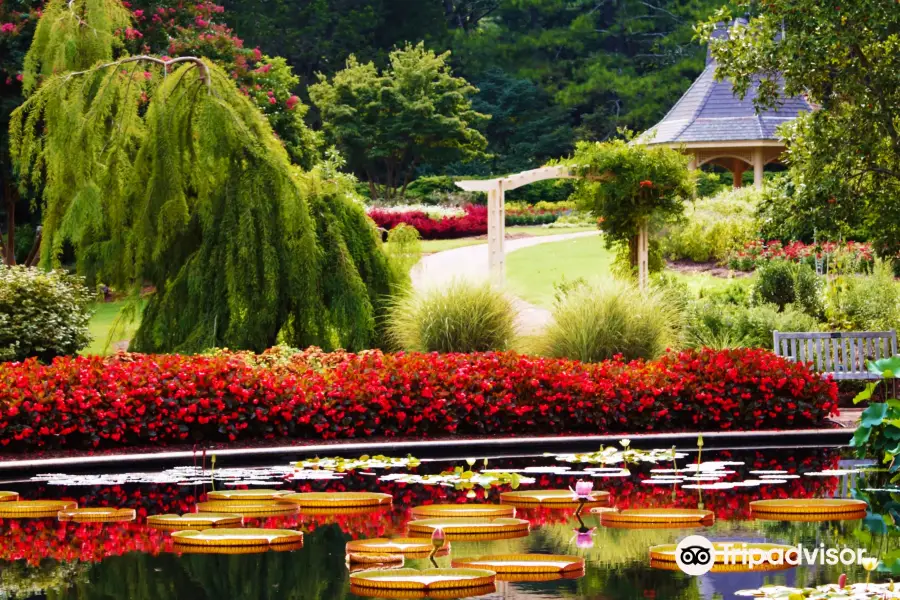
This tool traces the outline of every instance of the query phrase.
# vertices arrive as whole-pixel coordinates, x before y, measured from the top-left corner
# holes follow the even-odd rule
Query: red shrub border
[[[458,435],[481,435],[652,432],[687,430],[771,429],[815,426],[837,410],[837,387],[806,368],[759,349],[686,351],[649,362],[609,361],[593,364],[504,353],[444,354],[323,353],[313,350],[293,355],[228,353],[206,356],[125,354],[117,357],[63,357],[46,366],[33,361],[0,364],[0,449],[8,452],[52,448],[86,448],[283,438],[325,439],[371,437],[443,438]]]
[[[412,226],[419,232],[422,239],[452,239],[486,234],[488,225],[487,207],[479,205],[468,205],[464,207],[465,214],[459,216],[434,219],[424,212],[420,211],[409,211],[401,212],[373,209],[368,212],[369,217],[373,219],[379,227],[390,230],[402,223]]]

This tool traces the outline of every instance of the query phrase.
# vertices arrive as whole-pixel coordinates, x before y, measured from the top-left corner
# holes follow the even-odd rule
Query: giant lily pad
[[[199,513],[153,515],[147,518],[147,525],[155,528],[183,530],[194,529],[200,530],[215,527],[231,527],[240,526],[243,522],[243,516],[227,513],[197,512]]]
[[[514,518],[478,519],[456,518],[447,517],[409,521],[408,526],[408,531],[411,536],[421,536],[430,537],[435,529],[441,529],[450,540],[499,539],[517,537],[521,537],[528,534],[530,521]]]
[[[303,543],[303,532],[283,529],[241,528],[218,528],[199,531],[193,530],[172,532],[172,536],[176,544],[194,546],[218,546],[225,547],[248,546],[264,546],[285,544],[294,545]]]
[[[41,518],[56,517],[59,511],[64,510],[68,510],[77,508],[77,503],[73,501],[57,500],[21,500],[14,502],[4,502],[0,503],[0,518]]]
[[[473,518],[488,517],[492,518],[505,517],[515,517],[516,512],[514,506],[479,504],[470,503],[472,504],[443,504],[418,506],[411,509],[411,514],[416,518],[445,517],[460,517]]]
[[[430,569],[420,570],[410,569],[388,570],[373,570],[356,573],[350,575],[351,584],[361,588],[387,589],[421,591],[466,588],[476,588],[492,585],[495,580],[495,573],[489,570],[481,569],[452,568],[450,569]]]

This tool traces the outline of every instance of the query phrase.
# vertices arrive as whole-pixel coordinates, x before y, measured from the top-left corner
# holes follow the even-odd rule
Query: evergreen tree
[[[427,164],[436,169],[457,161],[482,157],[487,141],[475,127],[488,118],[472,108],[470,97],[477,90],[462,78],[454,77],[448,64],[449,53],[437,54],[418,44],[393,51],[390,56],[390,68],[380,72],[373,63],[362,64],[351,55],[345,68],[329,80],[323,74],[319,83],[309,88],[312,101],[320,111],[326,134],[344,154],[354,172],[368,180],[372,198],[393,199],[396,193],[402,199],[417,167]]]
[[[341,184],[294,167],[263,113],[236,87],[231,75],[208,59],[186,56],[172,59],[126,54],[116,42],[115,31],[128,26],[129,16],[119,0],[49,0],[27,59],[26,87],[38,87],[12,116],[10,128],[11,152],[20,173],[34,185],[43,185],[44,213],[43,265],[55,263],[66,241],[74,246],[79,270],[90,278],[137,291],[146,283],[154,287],[132,348],[143,351],[194,351],[216,346],[262,350],[282,337],[286,343],[360,349],[376,341],[375,324],[381,297],[389,291],[391,272],[375,230]],[[75,62],[67,63],[66,48],[82,48]]]

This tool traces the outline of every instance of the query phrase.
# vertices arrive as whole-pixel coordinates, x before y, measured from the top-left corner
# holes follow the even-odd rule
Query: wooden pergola
[[[505,192],[536,182],[550,179],[577,178],[574,167],[559,165],[539,168],[504,177],[491,179],[457,181],[456,185],[465,191],[486,192],[488,197],[488,237],[489,269],[491,281],[497,285],[502,285],[505,279]],[[638,239],[638,261],[639,283],[642,288],[647,286],[649,279],[648,251],[649,247],[649,228],[645,225],[640,229]]]

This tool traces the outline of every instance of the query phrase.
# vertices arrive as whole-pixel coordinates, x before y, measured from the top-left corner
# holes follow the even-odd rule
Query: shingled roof
[[[753,103],[756,93],[756,84],[751,87],[744,99],[734,96],[731,81],[715,81],[714,77],[716,66],[714,59],[708,54],[705,69],[680,99],[660,122],[640,136],[639,140],[650,145],[665,144],[778,140],[775,130],[778,126],[797,117],[800,112],[813,110],[804,97],[791,97],[783,98],[776,109],[770,109],[758,114]],[[723,26],[715,32],[717,37],[727,37],[729,29]]]

